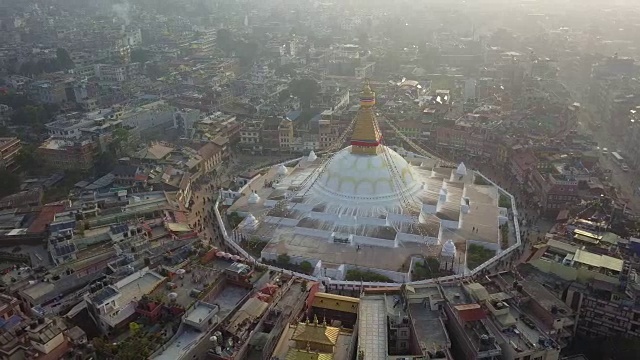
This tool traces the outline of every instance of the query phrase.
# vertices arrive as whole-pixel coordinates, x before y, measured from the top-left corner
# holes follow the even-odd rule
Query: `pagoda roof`
[[[319,344],[335,346],[340,332],[339,328],[328,326],[322,323],[318,323],[317,320],[313,323],[299,323],[295,330],[292,340]]]

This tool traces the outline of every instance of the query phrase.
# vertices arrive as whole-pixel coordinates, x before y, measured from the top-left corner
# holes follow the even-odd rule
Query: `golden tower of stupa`
[[[360,100],[360,108],[357,115],[351,140],[351,151],[353,154],[366,155],[376,155],[380,149],[382,137],[374,112],[375,100],[375,92],[373,92],[368,81],[364,85]]]

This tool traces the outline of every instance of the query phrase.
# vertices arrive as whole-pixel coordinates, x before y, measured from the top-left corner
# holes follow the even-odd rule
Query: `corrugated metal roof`
[[[578,262],[584,264],[596,267],[604,268],[616,271],[622,271],[623,265],[623,260],[604,255],[600,255],[592,253],[580,249],[575,252],[574,258],[574,262]]]

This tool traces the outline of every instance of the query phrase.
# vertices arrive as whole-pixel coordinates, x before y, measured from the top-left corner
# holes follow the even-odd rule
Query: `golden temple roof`
[[[315,296],[312,306],[318,308],[334,310],[344,312],[358,314],[358,307],[360,299],[356,298],[338,295],[334,294],[322,293],[318,292]]]
[[[367,81],[363,88],[360,100],[360,108],[356,116],[351,142],[352,148],[352,153],[361,154],[365,154],[376,155],[382,137],[373,109],[375,102],[375,94]]]
[[[320,353],[312,351],[296,349],[290,349],[286,356],[286,360],[334,360],[334,355],[325,353]]]
[[[298,324],[292,337],[292,340],[319,344],[335,346],[340,332],[339,328],[328,326],[324,323],[318,323],[317,318],[316,318],[313,323],[300,323]]]

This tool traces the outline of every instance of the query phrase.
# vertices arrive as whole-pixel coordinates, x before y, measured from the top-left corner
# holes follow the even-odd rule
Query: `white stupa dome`
[[[467,174],[467,169],[463,162],[461,162],[458,166],[456,170],[456,174],[462,176],[468,175]]]
[[[286,175],[288,173],[288,169],[282,164],[280,164],[277,169],[277,175]]]
[[[444,256],[455,257],[457,251],[454,242],[450,239],[445,242],[445,243],[442,248],[441,254]]]
[[[398,193],[412,194],[417,193],[422,187],[410,164],[401,156],[389,148],[384,147],[376,154],[352,154],[352,147],[348,146],[337,153],[328,161],[325,169],[320,172],[320,177],[310,190],[310,194],[323,202],[335,203],[342,205],[356,206],[360,204],[364,206],[376,205],[385,207],[398,205],[402,200]],[[393,170],[387,165],[387,157],[393,165]],[[388,152],[385,156],[384,151]]]
[[[246,218],[245,223],[245,225],[250,226],[255,225],[257,222],[257,220],[253,214],[249,214]]]
[[[248,203],[251,204],[257,204],[260,199],[259,195],[257,193],[253,192],[249,195],[249,196],[247,200]]]
[[[310,162],[316,161],[317,157],[314,151],[312,149],[307,158],[307,160]]]

